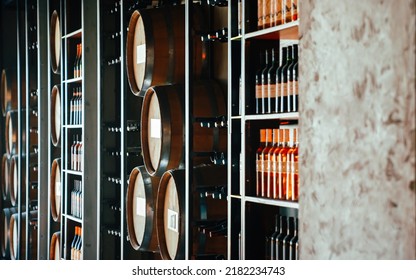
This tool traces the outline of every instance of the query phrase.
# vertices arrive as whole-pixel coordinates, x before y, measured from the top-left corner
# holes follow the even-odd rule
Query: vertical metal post
[[[29,125],[29,107],[30,101],[28,97],[29,95],[28,93],[30,85],[29,72],[29,56],[28,49],[29,43],[28,30],[29,26],[28,19],[29,21],[28,12],[28,1],[30,0],[25,0],[24,6],[25,30],[25,60],[26,64],[25,71],[25,85],[26,83],[25,91],[20,93],[26,95],[25,110],[21,112],[25,112],[25,119],[24,117],[25,124],[25,128],[26,138],[24,150],[22,149],[22,154],[25,161],[25,174],[26,172],[25,180],[25,184],[21,186],[21,190],[24,186],[26,188],[25,197],[25,205],[26,219],[25,224],[26,231],[24,232],[25,236],[26,244],[24,244],[25,248],[26,255],[26,259],[29,259],[29,233],[30,229],[29,226],[30,222],[30,218],[29,199],[29,178],[30,174],[29,169],[29,144],[30,140]]]
[[[193,216],[193,211],[192,207],[193,203],[192,191],[193,173],[193,96],[192,91],[193,93],[193,50],[192,27],[193,23],[192,2],[191,0],[186,0],[185,3],[185,156],[185,231],[185,259],[189,259],[192,254],[193,234],[193,229],[190,223],[191,223]]]
[[[49,12],[46,1],[41,0],[37,0],[37,34],[38,42],[37,59],[38,75],[37,79],[38,117],[38,201],[38,260],[48,260],[49,228],[48,202],[49,202],[48,190],[44,190],[49,184],[48,177],[49,141],[43,141],[40,139],[49,139],[48,134],[48,75],[48,71],[49,59],[47,53],[47,40],[49,32],[47,22]]]

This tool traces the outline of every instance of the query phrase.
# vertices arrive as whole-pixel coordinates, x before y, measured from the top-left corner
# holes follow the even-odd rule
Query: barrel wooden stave
[[[9,177],[10,161],[9,156],[5,153],[2,158],[1,180],[2,190],[2,196],[4,201],[8,200],[10,196],[9,191],[10,191],[9,182]]]
[[[127,209],[126,213],[127,227],[129,238],[131,245],[135,250],[155,252],[159,251],[156,232],[155,211],[155,201],[160,178],[158,177],[153,177],[148,174],[144,166],[138,166],[131,171],[129,178],[129,183],[127,191],[126,205]]]
[[[6,144],[6,153],[11,156],[19,153],[20,147],[19,149],[18,132],[18,110],[8,111],[6,114],[5,134]],[[22,142],[30,141],[30,145],[38,145],[38,135],[34,130],[30,131],[23,132],[22,138]],[[33,128],[36,128],[37,121],[37,117],[32,114],[30,116],[30,123],[33,124]],[[26,113],[25,109],[21,111],[22,117],[24,117]]]
[[[16,110],[18,102],[17,101],[17,80],[16,76],[17,72],[15,70],[9,69],[3,69],[2,72],[1,77],[0,98],[3,116],[6,116],[6,113],[11,110]]]
[[[61,259],[60,254],[60,233],[59,231],[54,233],[53,234],[51,238],[50,246],[49,259],[52,260],[59,260]]]
[[[184,128],[185,124],[184,107],[184,87],[180,84],[173,85],[155,86],[148,88],[142,104],[141,127],[141,141],[143,152],[144,163],[149,174],[157,176],[162,176],[164,172],[171,169],[184,167],[185,132]],[[217,117],[226,114],[226,107],[225,96],[219,85],[214,81],[197,81],[194,87],[194,101],[193,105],[195,117]],[[227,133],[226,129],[213,128],[202,128],[195,122],[193,129],[194,134],[193,143],[193,150],[197,152],[226,152],[227,142]],[[209,158],[205,157],[195,157],[196,164],[209,162]]]
[[[60,21],[58,12],[55,9],[52,13],[50,23],[50,54],[51,66],[52,70],[55,74],[59,74],[60,72],[60,64],[61,42]]]
[[[60,158],[53,160],[51,169],[50,188],[50,192],[49,190],[50,195],[51,215],[53,219],[55,222],[59,222],[61,217],[61,196],[62,192],[61,175],[61,162]]]
[[[11,216],[16,213],[17,213],[17,209],[14,207],[10,208],[7,208],[3,209],[1,219],[1,226],[0,230],[1,242],[1,247],[2,257],[6,259],[10,259],[10,247],[9,234],[10,230],[9,228]]]
[[[60,91],[59,87],[55,85],[52,90],[51,97],[51,117],[50,115],[51,123],[51,139],[52,143],[55,147],[59,145],[60,141],[61,127],[61,102]]]

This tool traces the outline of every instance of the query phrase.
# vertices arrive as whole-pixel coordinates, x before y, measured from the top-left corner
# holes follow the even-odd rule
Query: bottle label
[[[284,5],[284,23],[287,23],[291,21],[291,0],[282,0],[285,2]]]
[[[146,217],[146,200],[144,198],[140,197],[136,197],[136,215],[139,216]]]
[[[276,98],[276,84],[269,84],[269,92],[268,94],[270,98]]]
[[[167,227],[170,231],[171,230],[175,232],[178,232],[179,225],[178,224],[178,214],[177,212],[170,209],[168,209],[167,214]]]
[[[256,85],[256,98],[258,99],[262,98],[262,85]]]
[[[293,95],[298,95],[298,82],[299,81],[295,80],[292,82],[293,86]]]
[[[146,44],[141,44],[143,45],[138,45],[136,48],[136,64],[138,64],[145,63],[146,59]]]
[[[282,83],[281,86],[281,96],[288,96],[288,84],[286,83]]]
[[[150,137],[153,138],[160,139],[161,137],[161,120],[159,119],[151,119],[150,122]]]
[[[288,94],[290,97],[293,93],[293,83],[294,82],[288,81],[287,86],[288,90]]]
[[[265,172],[269,172],[271,169],[271,164],[270,160],[264,160],[263,163],[264,163],[264,167],[263,171]]]

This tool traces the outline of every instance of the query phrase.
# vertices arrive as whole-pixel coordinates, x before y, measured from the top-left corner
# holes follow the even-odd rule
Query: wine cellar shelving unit
[[[22,209],[39,210],[35,220],[26,219],[26,232],[20,232],[19,240],[33,240],[20,245],[20,252],[30,252],[24,257],[28,259],[37,244],[37,259],[72,259],[71,246],[75,236],[75,229],[79,226],[82,239],[80,254],[83,259],[233,259],[268,259],[265,241],[273,231],[276,214],[297,217],[299,202],[255,197],[255,150],[259,142],[259,130],[265,128],[279,128],[282,124],[296,127],[299,116],[297,112],[266,114],[253,114],[254,71],[259,65],[258,52],[273,45],[277,47],[297,42],[299,21],[256,31],[256,1],[230,0],[226,6],[211,6],[205,1],[144,1],[122,0],[107,1],[65,0],[14,0],[1,10],[5,18],[18,18],[11,33],[24,34],[14,40],[16,45],[15,61],[6,62],[11,65],[17,65],[17,96],[24,96],[16,108],[19,115],[18,139],[21,147],[25,147],[24,154],[18,154],[19,178],[25,178],[19,183],[26,186],[24,198],[20,193],[16,212],[21,215],[30,213]],[[134,170],[144,172],[143,115],[144,91],[133,95],[128,78],[128,57],[127,44],[130,19],[135,10],[148,11],[163,9],[165,5],[180,6],[183,10],[183,62],[184,72],[179,84],[182,88],[183,97],[183,162],[175,171],[163,173],[165,180],[174,178],[177,182],[180,204],[176,210],[168,209],[171,217],[180,217],[180,223],[173,225],[175,232],[180,232],[178,253],[164,252],[160,244],[151,249],[133,248],[129,231],[127,199],[131,175]],[[199,115],[201,95],[204,91],[209,92],[208,98],[222,91],[225,110],[213,112],[209,116]],[[199,152],[197,138],[202,129],[206,135],[220,135],[226,144],[224,149],[208,148]],[[77,156],[81,168],[73,168],[71,147],[77,139],[82,145],[82,153]],[[220,39],[206,40],[207,35],[225,27],[229,34]],[[74,77],[74,70],[78,45],[80,45],[82,71]],[[74,92],[78,94],[76,110],[81,111],[78,123],[73,123],[73,106]],[[80,207],[75,215],[72,200],[75,186],[78,194]],[[154,84],[154,94],[162,91],[164,84]],[[9,200],[2,200],[2,209],[11,207]],[[36,180],[30,170],[36,167],[39,171]],[[241,13],[241,34],[238,25],[238,13]],[[30,131],[37,132],[35,139],[30,137]],[[19,175],[27,170],[26,178]],[[32,163],[30,153],[36,156]]]
[[[240,0],[242,1],[229,1],[229,30],[231,30],[228,43],[229,86],[228,90],[229,132],[228,154],[230,159],[228,166],[228,188],[229,198],[228,213],[230,228],[228,232],[228,252],[231,259],[271,259],[270,253],[267,248],[268,238],[274,231],[275,223],[277,223],[276,215],[298,218],[299,201],[291,201],[260,197],[256,195],[256,149],[260,142],[259,134],[261,129],[272,128],[278,128],[285,124],[289,124],[291,128],[297,127],[299,116],[298,112],[255,114],[255,72],[260,67],[259,54],[266,49],[274,48],[278,50],[283,46],[298,43],[298,32],[299,20],[258,30],[257,26],[258,20],[257,1]]]

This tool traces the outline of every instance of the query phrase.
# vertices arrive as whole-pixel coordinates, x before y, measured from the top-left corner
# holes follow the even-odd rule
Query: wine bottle
[[[268,83],[268,105],[268,109],[267,113],[277,112],[276,111],[276,107],[275,109],[276,103],[276,71],[278,67],[278,54],[276,59],[276,57],[274,48],[272,48],[271,53],[271,65],[268,71],[267,77]]]
[[[264,23],[264,28],[268,28],[272,26],[272,17],[271,13],[272,9],[272,1],[270,0],[265,0],[263,1],[263,5]]]
[[[278,113],[283,112],[283,91],[282,93],[283,88],[282,83],[283,85],[283,68],[287,61],[287,47],[283,47],[282,49],[282,53],[280,66],[278,67],[276,72],[277,78],[277,85],[278,89],[276,95],[277,93],[276,99],[277,97],[278,101],[276,104],[277,110]]]
[[[295,63],[293,67],[293,71],[292,92],[292,111],[297,113],[298,109],[298,64],[298,45],[294,45],[294,55]]]
[[[78,69],[79,61],[78,63],[79,59],[79,44],[77,44],[76,47],[76,56],[74,61],[73,72],[74,78],[77,78],[78,76]]]
[[[298,18],[298,0],[291,0],[292,4],[291,11],[292,21],[296,21]]]
[[[261,79],[262,71],[264,67],[264,56],[263,52],[260,52],[260,57],[258,69],[256,72],[255,79],[255,95],[256,111],[255,109],[256,114],[260,114],[262,111],[263,110],[262,105],[262,86]]]
[[[260,129],[260,142],[256,152],[256,196],[260,196],[261,194],[262,177],[263,169],[262,152],[265,147],[266,141],[266,129]]]
[[[76,246],[75,246],[78,241],[79,238],[78,233],[79,231],[77,225],[75,228],[75,234],[73,240],[71,244],[71,260],[75,260],[75,250]]]
[[[266,129],[266,140],[265,147],[262,151],[261,156],[261,160],[263,163],[263,170],[261,178],[261,197],[266,197],[268,192],[269,192],[268,187],[268,182],[269,182],[268,178],[270,167],[271,167],[269,157],[269,152],[273,146],[272,139],[272,129]]]
[[[283,245],[283,241],[285,237],[287,234],[287,221],[286,217],[282,216],[280,216],[280,229],[279,233],[276,238],[275,241],[276,246],[275,250],[277,258],[276,256],[277,261],[278,260],[282,260],[284,259],[283,254],[283,249],[284,249]]]
[[[275,158],[274,154],[277,148],[278,150],[279,146],[279,131],[278,129],[274,129],[272,130],[273,136],[273,145],[269,152],[268,159],[269,157],[269,163],[267,179],[267,190],[266,197],[269,198],[273,198],[274,188],[275,175],[276,167]]]
[[[294,201],[298,199],[298,192],[296,188],[297,182],[297,165],[298,159],[297,136],[297,129],[293,129],[292,131],[293,133],[292,138],[290,142],[291,147],[288,152],[287,171],[288,176],[287,185],[287,192],[286,190],[288,200],[292,200]]]
[[[288,222],[287,233],[282,242],[283,242],[283,260],[290,260],[290,241],[294,236],[294,218],[292,217],[288,217],[287,220]]]
[[[300,259],[298,257],[298,219],[294,219],[294,235],[292,239],[290,240],[289,244],[290,250],[289,259],[292,260],[296,260]]]
[[[263,6],[263,2],[266,0],[258,0],[257,3],[257,18],[258,24],[257,22],[258,28],[258,30],[260,30],[264,28],[264,21]]]
[[[275,215],[275,229],[274,233],[270,236],[270,245],[269,243],[270,249],[270,258],[271,260],[275,260],[277,259],[276,244],[276,239],[279,233],[279,226],[280,226],[279,222],[278,215]]]
[[[79,236],[78,241],[75,245],[75,259],[77,260],[79,260],[83,259],[81,257],[82,253],[81,255],[82,249],[82,229],[83,228],[79,227]]]
[[[274,176],[273,185],[272,197],[275,199],[278,199],[280,195],[279,193],[280,189],[279,182],[280,184],[279,177],[279,167],[278,158],[280,151],[283,147],[283,138],[284,136],[283,129],[278,129],[278,144],[276,148],[273,152],[272,159],[272,167]]]
[[[270,53],[266,48],[265,53],[265,66],[262,71],[261,76],[261,92],[262,98],[261,96],[262,109],[261,113],[263,114],[269,111],[267,99],[267,95],[269,91],[268,88],[268,81],[267,77],[268,73],[268,69],[270,68],[270,62],[271,60],[269,59]]]
[[[279,152],[277,159],[278,167],[278,199],[286,199],[286,193],[287,175],[286,171],[287,163],[287,154],[289,150],[288,146],[289,136],[289,130],[284,128],[283,133],[283,145]]]
[[[289,67],[292,62],[292,46],[288,46],[287,49],[287,59],[285,64],[282,69],[282,98],[283,96],[282,103],[282,112],[288,112],[289,110],[289,94],[288,75],[288,71]]]
[[[82,71],[83,73],[82,64],[82,45],[80,42],[79,47],[79,53],[78,68],[77,67],[78,71],[78,76],[76,77],[82,77]]]

